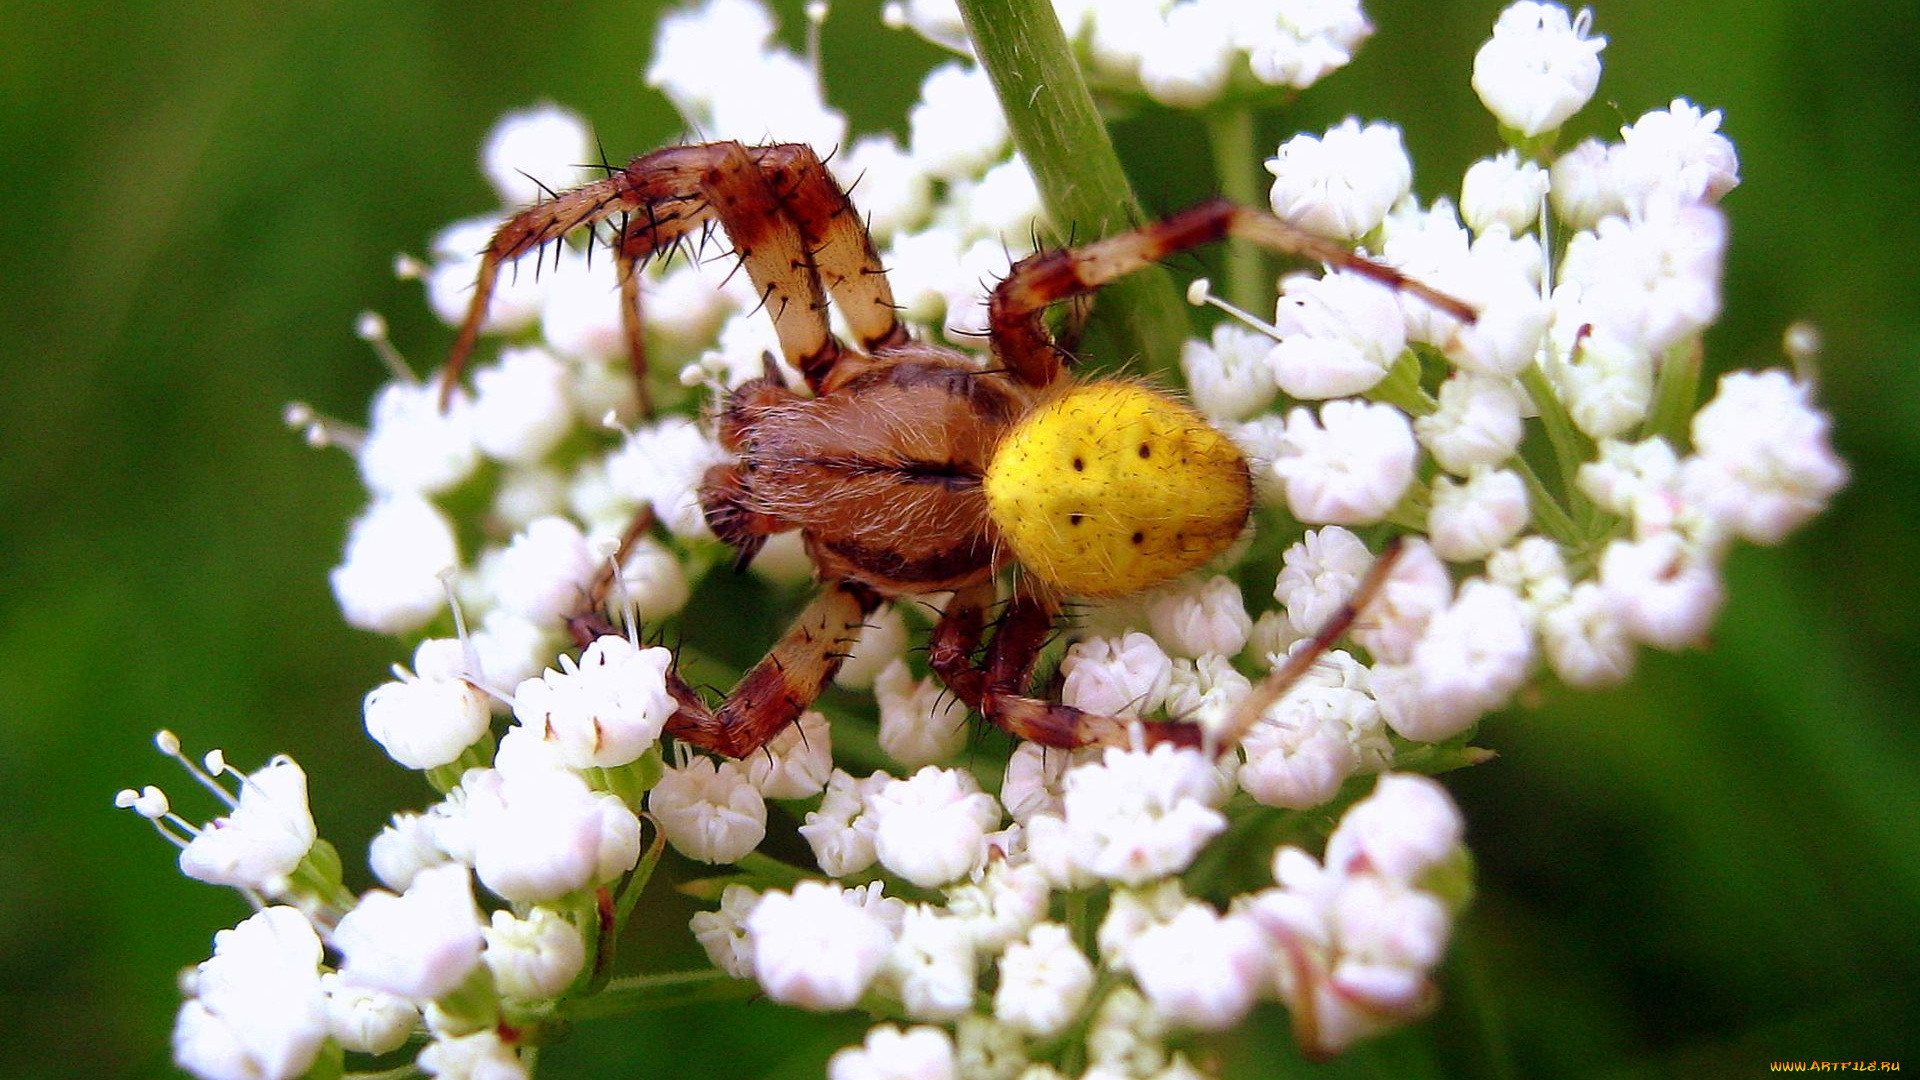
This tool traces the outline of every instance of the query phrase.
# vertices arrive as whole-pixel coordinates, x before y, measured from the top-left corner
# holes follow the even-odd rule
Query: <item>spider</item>
[[[1180,251],[1230,237],[1360,272],[1468,322],[1468,306],[1264,212],[1217,199],[1080,248],[1045,250],[1017,262],[990,296],[988,341],[994,362],[984,369],[960,351],[913,339],[898,320],[888,279],[855,206],[808,145],[725,142],[665,147],[507,219],[483,252],[473,296],[444,371],[443,402],[473,349],[502,265],[582,227],[613,224],[624,333],[647,409],[638,266],[716,224],[725,231],[775,325],[783,357],[803,376],[808,393],[790,390],[774,368],[733,390],[717,415],[718,440],[736,459],[706,473],[698,495],[707,521],[744,567],[772,534],[800,530],[820,589],[783,637],[716,708],[671,672],[668,687],[679,705],[667,732],[711,751],[738,758],[764,746],[817,700],[869,615],[886,599],[952,592],[927,647],[929,668],[960,701],[1015,736],[1059,748],[1129,744],[1135,722],[1148,741],[1200,746],[1206,737],[1190,722],[1121,720],[1031,696],[1032,670],[1067,597],[1111,598],[1144,590],[1204,564],[1242,533],[1252,506],[1249,466],[1237,447],[1189,406],[1136,380],[1077,381],[1041,319],[1044,311]],[[1393,560],[1383,556],[1351,601],[1210,738],[1229,747],[1346,630]],[[1022,570],[982,652],[1000,571],[1014,563]],[[838,307],[855,341],[843,342],[829,328],[828,298]]]

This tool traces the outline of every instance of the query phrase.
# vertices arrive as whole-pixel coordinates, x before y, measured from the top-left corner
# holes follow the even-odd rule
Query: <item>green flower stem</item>
[[[1704,351],[1699,338],[1695,337],[1669,351],[1662,359],[1656,379],[1652,407],[1645,425],[1644,435],[1664,437],[1677,452],[1684,452],[1690,441],[1687,428],[1699,390]]]
[[[1252,108],[1244,102],[1228,102],[1205,113],[1207,132],[1222,193],[1231,200],[1243,206],[1263,206],[1254,152],[1255,126]],[[1224,297],[1235,306],[1250,312],[1273,309],[1274,301],[1274,280],[1264,250],[1253,244],[1242,242],[1226,245]]]
[[[1147,219],[1133,193],[1049,0],[958,0],[970,36],[1007,115],[1013,141],[1034,175],[1049,217],[1057,229],[1082,241],[1112,235]],[[1148,370],[1176,370],[1180,346],[1191,329],[1179,294],[1164,269],[1152,266],[1123,278],[1103,290],[1097,321],[1105,324],[1124,358],[1138,355]]]
[[[343,1073],[342,1080],[415,1080],[429,1075],[417,1065],[404,1065],[392,1069],[377,1071],[360,1071]]]
[[[1583,532],[1542,481],[1524,457],[1516,454],[1512,459],[1513,465],[1527,487],[1530,507],[1540,527],[1563,546],[1577,547],[1586,539]]]
[[[1521,382],[1538,410],[1557,459],[1564,496],[1574,518],[1589,521],[1593,520],[1593,508],[1577,485],[1577,472],[1579,465],[1592,457],[1591,448],[1584,435],[1578,431],[1539,364],[1530,364],[1520,373]]]
[[[795,885],[816,875],[756,850],[740,858],[735,865],[753,877],[757,888],[783,888],[790,889]]]
[[[717,969],[631,976],[611,980],[598,995],[566,1002],[561,1011],[567,1019],[578,1021],[706,1002],[744,1000],[760,993],[759,987],[751,981],[736,980]]]

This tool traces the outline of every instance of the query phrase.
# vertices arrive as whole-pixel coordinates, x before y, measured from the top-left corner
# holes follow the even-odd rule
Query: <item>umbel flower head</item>
[[[702,635],[724,632],[736,612],[688,608],[702,580],[733,561],[706,493],[739,459],[738,414],[804,385],[764,295],[713,250],[638,268],[648,362],[679,381],[632,379],[620,264],[559,229],[533,269],[501,276],[480,321],[470,391],[407,372],[373,315],[359,329],[397,368],[362,430],[291,407],[308,440],[351,452],[369,493],[330,580],[348,624],[407,639],[412,662],[365,697],[366,731],[430,791],[374,839],[367,862],[382,886],[359,894],[307,809],[307,775],[286,757],[248,774],[159,741],[225,804],[204,826],[175,815],[157,787],[119,796],[182,847],[183,872],[242,890],[257,906],[185,980],[174,1059],[197,1077],[293,1078],[417,1040],[416,1067],[439,1076],[527,1077],[534,1047],[585,1016],[729,991],[812,1012],[859,1010],[874,1026],[825,1065],[830,1077],[1205,1077],[1204,1039],[1278,1003],[1304,1053],[1323,1056],[1426,1015],[1447,989],[1436,974],[1470,891],[1467,823],[1432,774],[1481,761],[1475,726],[1538,681],[1593,687],[1630,678],[1640,646],[1681,649],[1703,640],[1726,593],[1719,567],[1734,542],[1778,543],[1846,482],[1808,376],[1786,369],[1726,374],[1697,408],[1739,160],[1717,113],[1682,99],[1561,152],[1556,136],[1598,90],[1604,44],[1592,14],[1525,0],[1501,12],[1473,65],[1472,86],[1489,111],[1486,152],[1444,196],[1422,200],[1399,127],[1359,116],[1267,147],[1217,146],[1228,190],[1468,305],[1472,320],[1354,265],[1280,279],[1230,257],[1222,297],[1200,280],[1187,296],[1230,316],[1175,349],[1193,406],[1245,456],[1254,505],[1247,534],[1198,569],[1141,593],[1084,604],[1041,666],[1058,677],[1039,710],[1114,718],[1114,745],[1073,749],[971,734],[962,675],[990,630],[925,616],[956,596],[864,598],[826,676],[780,652],[731,718],[783,693],[799,716],[738,761],[700,750]],[[911,333],[989,364],[983,334],[1007,332],[990,294],[1016,261],[1074,233],[1042,194],[1077,155],[1025,139],[953,3],[900,0],[885,18],[952,50],[901,108],[909,138],[855,130],[758,0],[705,0],[665,16],[644,78],[709,139],[808,143],[854,200]],[[1373,32],[1359,4],[1342,0],[1055,0],[1067,49],[1101,101],[1237,114],[1332,77]],[[460,325],[499,223],[576,184],[592,136],[573,112],[545,104],[501,119],[480,157],[502,205],[453,224],[401,268],[449,324]],[[710,904],[691,923],[714,968],[664,977],[652,956],[616,965],[615,948],[667,847],[724,875],[687,886]],[[820,548],[786,532],[749,554],[770,595],[814,576]],[[941,438],[945,430],[889,418],[889,438]]]

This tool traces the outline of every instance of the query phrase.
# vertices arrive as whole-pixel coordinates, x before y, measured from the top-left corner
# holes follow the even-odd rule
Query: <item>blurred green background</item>
[[[160,781],[196,816],[208,809],[148,742],[161,725],[249,764],[286,750],[313,776],[315,815],[364,888],[363,845],[391,809],[425,803],[428,793],[363,737],[358,701],[400,651],[341,625],[325,584],[360,492],[348,460],[307,450],[279,424],[287,400],[358,418],[382,371],[350,330],[357,311],[380,309],[418,366],[433,364],[451,336],[388,268],[445,222],[492,205],[473,163],[479,139],[500,112],[550,98],[583,112],[616,156],[675,139],[680,124],[640,79],[658,9],[650,3],[255,2],[25,4],[0,1],[0,212],[12,225],[0,314],[10,346],[0,373],[0,831],[0,1010],[10,1034],[0,1076],[164,1077],[177,969],[206,957],[211,932],[245,915],[236,895],[180,878],[168,847],[110,801],[118,787]],[[1855,478],[1831,511],[1778,550],[1742,550],[1729,565],[1732,598],[1709,650],[1648,658],[1631,688],[1610,694],[1549,693],[1540,707],[1490,719],[1480,739],[1502,758],[1449,782],[1466,808],[1485,888],[1442,978],[1449,1000],[1434,1020],[1317,1070],[1338,1076],[1752,1076],[1787,1058],[1920,1061],[1920,739],[1915,720],[1914,497],[1920,466],[1914,197],[1920,190],[1920,6],[1855,0],[1612,0],[1597,9],[1607,75],[1578,127],[1601,134],[1678,95],[1721,109],[1741,155],[1723,321],[1708,338],[1715,368],[1776,364],[1782,328],[1807,317],[1826,332],[1823,394]],[[1377,34],[1354,65],[1262,125],[1269,144],[1353,114],[1402,122],[1424,197],[1444,192],[1495,137],[1465,78],[1499,4],[1374,0]],[[756,1005],[599,1022],[544,1060],[547,1076],[819,1075],[824,1056],[861,1029]],[[824,47],[830,93],[860,128],[897,127],[932,49],[879,27],[872,1],[837,4]],[[1171,208],[1214,191],[1198,129],[1182,116],[1149,112],[1116,131],[1150,206]],[[1246,1036],[1219,1047],[1232,1075],[1299,1072],[1274,1009]],[[664,911],[648,933],[662,967],[691,962],[683,911]]]

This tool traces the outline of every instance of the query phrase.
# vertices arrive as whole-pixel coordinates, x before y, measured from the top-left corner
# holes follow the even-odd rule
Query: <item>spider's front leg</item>
[[[718,708],[711,707],[675,672],[668,672],[668,688],[680,707],[665,725],[668,734],[708,750],[738,759],[766,745],[813,704],[840,667],[869,615],[881,604],[880,595],[860,583],[842,580],[826,583],[767,656],[746,673]]]
[[[1413,294],[1446,314],[1470,323],[1476,318],[1471,306],[1401,274],[1397,269],[1356,254],[1337,243],[1305,231],[1265,211],[1245,207],[1225,199],[1214,199],[1129,231],[1076,248],[1042,251],[1017,262],[995,289],[989,303],[989,335],[994,352],[1019,380],[1033,386],[1047,386],[1061,374],[1061,354],[1040,318],[1048,306],[1089,293],[1125,275],[1202,244],[1233,238],[1255,243],[1281,253],[1322,262],[1370,277],[1386,286]]]
[[[716,222],[724,229],[775,326],[784,358],[819,392],[846,350],[830,331],[826,308],[828,295],[840,307],[861,346],[870,351],[903,343],[907,336],[896,318],[891,290],[870,238],[846,194],[811,148],[799,143],[749,148],[735,141],[665,148],[637,158],[605,179],[563,192],[512,217],[499,228],[482,254],[473,294],[443,375],[443,405],[475,346],[503,265],[582,228],[615,218],[620,232],[613,244],[619,273],[623,332],[644,403],[647,395],[638,270],[648,259]]]

